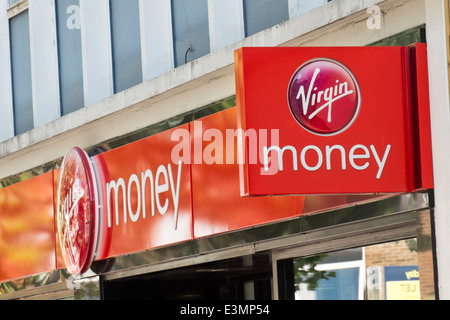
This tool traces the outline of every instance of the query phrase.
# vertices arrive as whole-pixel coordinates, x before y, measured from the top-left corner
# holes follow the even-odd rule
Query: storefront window
[[[295,300],[357,300],[363,298],[362,276],[364,271],[362,256],[362,249],[348,250],[306,258],[293,259],[293,263],[295,284]]]
[[[157,300],[268,300],[272,299],[271,279],[272,275],[270,256],[266,253],[249,256],[245,256],[197,265],[147,274],[110,281],[102,282],[103,299],[108,300],[138,299]]]
[[[81,32],[80,9],[79,0],[56,0],[57,38],[58,42],[59,64],[60,95],[62,115],[78,110],[84,106],[82,55],[81,44]]]
[[[209,53],[210,51],[209,27],[208,20],[208,11],[207,0],[172,0],[172,9],[173,31],[174,45],[175,65],[176,67],[196,59]]]
[[[10,39],[12,82],[13,92],[14,118],[15,134],[20,134],[26,132],[34,127],[33,118],[32,92],[31,75],[30,35],[29,30],[29,14],[27,9],[9,20],[10,26]]]
[[[432,284],[426,276],[433,270],[428,270],[424,267],[420,268],[421,261],[416,238],[333,252],[302,258],[296,258],[280,261],[278,265],[284,269],[284,275],[292,275],[285,277],[286,281],[282,299],[299,300],[415,300],[428,299],[433,296]]]
[[[140,28],[139,11],[139,0],[110,0],[112,48],[113,53],[114,89],[115,93],[125,90],[142,82],[142,69]]]

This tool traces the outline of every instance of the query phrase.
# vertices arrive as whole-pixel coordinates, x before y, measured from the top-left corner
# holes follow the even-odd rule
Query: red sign
[[[179,161],[173,162],[171,156],[172,150],[177,143],[170,140],[173,130],[169,130],[93,157],[95,163],[98,170],[98,183],[102,197],[103,209],[98,257],[102,259],[192,239],[191,177],[190,163],[184,163]],[[188,132],[188,125],[180,127]]]
[[[241,197],[239,182],[239,164],[237,134],[237,108],[232,108],[201,119],[190,125],[190,131],[192,139],[191,150],[203,154],[203,163],[195,162],[191,165],[192,169],[192,194],[194,221],[194,237],[202,237],[224,232],[251,227],[257,225],[297,216],[303,214],[304,197],[300,196],[268,197]],[[206,162],[208,154],[213,154],[215,158],[213,163]]]
[[[55,244],[53,192],[53,171],[1,189],[0,190],[0,282],[21,278],[30,275],[43,273],[55,269]]]
[[[99,211],[96,181],[95,175],[88,156],[84,151],[78,148],[74,148],[66,153],[61,166],[57,200],[57,228],[63,257],[67,268],[72,274],[77,275],[82,274],[88,270],[95,255],[97,240],[99,215]]]
[[[242,164],[242,195],[322,194],[348,194],[406,192],[415,190],[420,173],[415,153],[420,142],[415,140],[416,132],[424,133],[423,142],[429,138],[429,125],[422,120],[413,122],[419,112],[427,112],[428,104],[423,102],[415,106],[410,102],[416,99],[412,84],[417,80],[410,76],[421,68],[411,68],[415,51],[424,51],[426,47],[420,45],[413,49],[402,47],[262,48],[242,48],[236,52],[237,103],[239,108],[239,125],[242,132],[266,130],[274,135],[269,143],[255,146],[249,139],[242,139],[245,158]],[[420,154],[430,157],[429,149],[423,149]],[[255,151],[259,157],[259,161],[253,161]],[[421,72],[418,77],[428,77]]]
[[[238,51],[236,65],[238,106],[90,158],[79,148],[71,149],[64,158],[57,183],[56,171],[0,190],[1,218],[10,220],[24,228],[1,228],[0,279],[6,280],[63,267],[55,253],[53,210],[53,194],[57,195],[55,209],[57,232],[63,257],[68,270],[75,275],[85,273],[94,259],[102,259],[285,219],[310,212],[350,203],[349,196],[328,197],[324,198],[295,196],[271,197],[240,197],[239,190],[248,195],[404,192],[433,187],[426,55],[425,44],[414,48],[245,48]],[[22,258],[26,256],[29,263],[25,266]]]
[[[102,259],[158,247],[269,222],[302,214],[304,197],[263,198],[253,199],[240,197],[239,186],[239,166],[237,160],[236,122],[237,118],[236,108],[230,109],[146,138],[116,149],[105,152],[92,158],[97,169],[98,184],[102,198],[103,206],[97,258]]]
[[[64,260],[69,271],[76,274],[85,272],[94,258],[100,260],[238,229],[288,218],[302,214],[304,197],[264,198],[241,198],[239,190],[239,169],[237,147],[237,108],[224,111],[89,158],[82,150],[75,148],[67,153],[62,164],[58,189],[58,231],[61,241]],[[95,203],[101,203],[99,216],[94,215],[94,209],[100,207]],[[94,196],[93,191],[98,191],[98,201]]]

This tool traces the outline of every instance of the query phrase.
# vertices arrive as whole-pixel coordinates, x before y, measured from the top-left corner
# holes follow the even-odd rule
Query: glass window
[[[294,269],[296,291],[295,289],[295,300],[361,300],[364,296],[363,285],[362,287],[364,267],[362,257],[362,249],[349,250],[306,258],[294,259],[293,263]]]
[[[82,62],[81,35],[80,9],[79,0],[56,0],[57,34],[58,45],[59,63],[60,97],[61,103],[61,111],[63,115],[70,113],[84,107],[83,73]]]
[[[208,21],[208,11],[207,0],[172,0],[173,33],[174,43],[175,67],[179,66],[188,62],[196,59],[209,53],[210,49],[209,26]]]
[[[10,39],[11,61],[12,80],[14,115],[15,134],[20,134],[33,128],[34,127],[33,120],[32,92],[31,73],[30,39],[29,28],[29,17],[28,10],[27,10],[13,17],[9,20],[10,28]]]
[[[426,42],[426,34],[425,25],[420,25],[422,26],[415,27],[383,39],[377,42],[371,44],[369,45],[376,46],[408,46],[415,43],[420,42]]]
[[[416,238],[406,240],[396,241],[370,246],[334,252],[303,258],[296,258],[279,261],[278,266],[281,270],[282,279],[288,279],[281,286],[280,299],[308,300],[416,300],[432,298],[434,294],[432,277],[427,276],[433,272],[427,269],[432,268],[431,264],[424,263],[424,252],[419,252]],[[422,268],[419,273],[419,264]]]
[[[10,7],[19,2],[20,1],[22,0],[8,0],[8,7]]]
[[[114,88],[115,92],[120,92],[142,82],[142,68],[141,47],[139,13],[139,0],[110,0],[112,46],[113,56]]]
[[[249,36],[280,23],[289,19],[289,0],[244,0],[244,13],[245,35]]]

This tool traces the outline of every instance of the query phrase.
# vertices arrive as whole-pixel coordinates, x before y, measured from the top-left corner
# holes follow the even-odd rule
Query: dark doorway
[[[198,265],[137,276],[102,282],[102,298],[106,300],[124,299],[159,300],[262,300],[272,300],[272,268],[269,254],[259,254]]]

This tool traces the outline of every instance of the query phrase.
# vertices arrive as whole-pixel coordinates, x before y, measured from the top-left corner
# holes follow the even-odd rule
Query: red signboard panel
[[[192,239],[192,222],[190,172],[189,164],[179,163],[172,163],[171,152],[176,143],[171,141],[172,129],[125,146],[98,155],[93,158],[97,168],[99,184],[101,191],[103,213],[100,230],[100,245],[97,256],[98,259],[120,255]],[[188,131],[187,124],[184,129]]]
[[[194,152],[192,160],[192,179],[194,226],[194,237],[201,237],[254,226],[300,215],[303,209],[304,197],[300,196],[246,198],[240,196],[238,144],[237,133],[237,107],[226,110],[191,123],[190,130],[192,141],[192,148]]]
[[[265,145],[259,145],[256,152],[248,139],[244,139],[245,162],[242,166],[242,194],[247,195],[328,194],[350,194],[406,192],[416,189],[416,169],[414,159],[413,119],[411,101],[410,49],[403,47],[334,47],[330,48],[242,48],[236,52],[237,103],[239,108],[239,127],[244,132],[265,130],[276,136]],[[259,156],[258,161],[252,161],[252,156],[255,151]],[[424,141],[428,138],[425,130]]]
[[[53,171],[0,190],[0,281],[4,281],[54,270],[55,266],[55,237],[53,207]]]
[[[62,240],[62,250],[58,250],[58,266],[62,266],[60,257],[65,257],[67,269],[75,274],[83,273],[90,264],[89,258],[100,260],[180,242],[289,218],[302,214],[304,197],[298,196],[289,197],[249,198],[240,198],[237,117],[237,107],[227,110],[92,157],[88,160],[82,150],[75,148],[68,152],[63,162],[57,187],[59,199],[56,204],[58,234]],[[84,198],[80,195],[87,195],[90,188],[85,182],[87,173],[93,171],[98,195],[92,203],[93,196]],[[100,213],[87,223],[86,218],[92,208],[101,208]],[[93,247],[92,256],[81,256],[84,247]],[[94,228],[86,237],[82,237],[85,225]],[[72,246],[71,238],[76,238],[81,247]],[[79,207],[80,202],[85,209],[71,211]],[[75,161],[67,161],[77,155]],[[83,221],[82,225],[76,225],[78,221]]]

